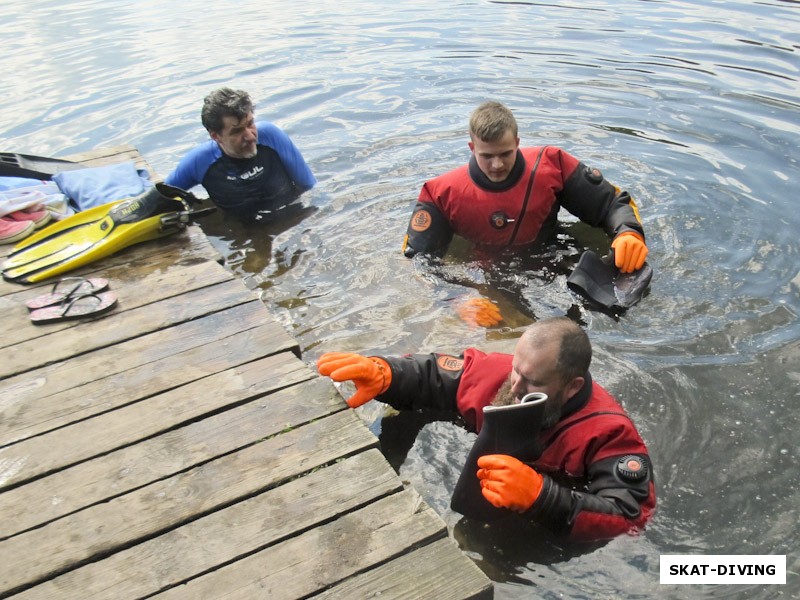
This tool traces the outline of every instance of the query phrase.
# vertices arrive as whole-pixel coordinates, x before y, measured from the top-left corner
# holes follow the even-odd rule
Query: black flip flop
[[[108,287],[109,283],[107,279],[99,278],[65,277],[54,284],[50,293],[41,295],[26,301],[25,304],[29,310],[34,310],[62,303],[80,295],[91,294],[101,292]]]
[[[112,309],[117,303],[117,296],[112,292],[104,292],[102,293],[92,293],[76,296],[60,304],[34,310],[30,314],[31,321],[35,324],[45,324],[97,316],[105,313]]]

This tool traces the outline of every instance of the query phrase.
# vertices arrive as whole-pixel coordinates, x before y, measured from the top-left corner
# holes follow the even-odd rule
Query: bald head
[[[546,350],[555,355],[555,367],[564,383],[578,377],[583,377],[588,371],[592,356],[591,344],[587,335],[583,329],[573,321],[566,317],[556,317],[536,322],[525,331],[518,342],[517,352],[530,352],[534,350]]]

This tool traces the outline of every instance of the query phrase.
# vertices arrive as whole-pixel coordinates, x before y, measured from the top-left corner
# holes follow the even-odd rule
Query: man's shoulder
[[[432,184],[443,183],[449,183],[452,181],[463,181],[465,177],[469,180],[468,174],[469,164],[465,164],[449,170],[428,180],[428,183]]]
[[[218,144],[212,140],[207,140],[188,151],[184,157],[183,161],[191,161],[214,160],[218,159],[222,154]]]
[[[273,123],[268,121],[257,121],[256,126],[258,134],[258,142],[261,144],[271,145],[270,143],[280,139],[283,139],[287,137],[286,133],[279,127]]]

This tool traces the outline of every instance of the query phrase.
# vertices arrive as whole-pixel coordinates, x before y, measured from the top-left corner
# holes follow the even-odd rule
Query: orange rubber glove
[[[629,273],[640,269],[644,264],[649,251],[641,235],[632,231],[627,231],[618,235],[612,242],[611,247],[614,251],[615,257],[615,265],[623,273]]]
[[[457,309],[460,318],[468,324],[474,326],[490,327],[499,324],[503,319],[499,309],[496,305],[489,300],[481,297],[482,298],[472,298],[461,304]]]
[[[492,505],[498,508],[506,508],[519,513],[527,511],[539,497],[543,483],[543,477],[536,471],[515,458],[507,455],[494,454],[481,456],[477,462],[479,469],[476,474],[480,480],[482,494]]]
[[[320,374],[328,376],[336,382],[353,381],[357,389],[356,393],[346,400],[347,404],[352,408],[356,408],[373,399],[388,389],[392,379],[392,373],[391,368],[385,360],[377,357],[367,357],[353,353],[332,352],[321,355],[317,362],[317,367]]]

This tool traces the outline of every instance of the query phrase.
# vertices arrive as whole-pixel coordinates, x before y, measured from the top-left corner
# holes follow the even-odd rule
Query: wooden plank
[[[216,284],[233,281],[233,275],[215,262],[202,262],[186,266],[169,266],[147,273],[136,270],[136,276],[131,275],[133,270],[127,265],[127,274],[111,271],[102,274],[109,282],[109,289],[118,296],[120,304],[114,311],[114,315]],[[23,303],[27,300],[50,291],[52,286],[48,285],[43,289],[30,290],[0,298],[0,309],[4,309],[3,314],[16,317],[7,319],[7,325],[0,346],[5,347],[36,339],[48,338],[36,343],[44,343],[49,351],[53,333],[80,326],[83,330],[86,321],[69,321],[41,326],[33,325],[28,318],[29,311]],[[243,285],[238,283],[244,297],[253,296]],[[101,320],[93,323],[107,325],[109,321]],[[88,335],[82,337],[93,337]]]
[[[90,352],[95,352],[140,336],[256,300],[255,296],[237,280],[230,280],[211,286],[188,291],[178,296],[170,296],[156,302],[128,310],[126,306],[126,297],[121,289],[118,293],[118,304],[116,309],[99,319],[79,321],[73,335],[62,330],[48,336],[18,343],[7,360],[0,364],[0,378],[15,375]],[[127,293],[132,295],[140,293],[129,289]],[[264,316],[269,316],[265,309]]]
[[[434,542],[373,570],[352,578],[313,597],[320,599],[349,599],[380,598],[384,600],[447,600],[490,599],[494,597],[493,585],[477,566],[463,555],[450,538]]]
[[[317,375],[289,352],[277,355],[222,372],[124,407],[0,449],[0,464],[16,465],[16,470],[7,472],[0,484],[0,488],[14,486],[159,434],[192,421],[232,407],[264,394],[311,379]],[[0,520],[5,520],[7,514],[16,512],[12,506],[7,512],[3,507],[16,500],[0,496]],[[18,528],[26,519],[26,515],[19,515],[12,520],[0,526],[0,538],[7,526]],[[253,415],[259,414],[262,429],[269,426],[258,408],[249,409]],[[39,519],[48,510],[44,507],[27,517]],[[76,486],[82,483],[75,474],[70,476],[69,486]],[[35,496],[28,499],[23,506],[29,506],[37,500]],[[293,403],[298,400],[293,394],[289,394]],[[59,500],[59,509],[63,510],[63,500]],[[287,426],[284,420],[277,431]],[[216,420],[206,426],[211,430]],[[278,401],[270,400],[270,406]]]
[[[350,410],[341,412],[287,432],[135,491],[0,542],[0,594],[12,592],[37,583],[155,536],[257,494],[306,472],[376,445],[377,440]]]
[[[139,273],[138,269],[156,272],[170,265],[192,264],[204,261],[221,263],[222,259],[198,225],[189,225],[186,230],[171,236],[130,246],[112,255],[75,270],[64,273],[63,277],[107,277],[117,279],[125,277],[131,278]],[[42,288],[48,289],[63,276],[59,276],[34,284],[13,283],[0,278],[0,298],[11,294],[28,292]]]
[[[174,235],[137,244],[124,249],[117,253],[75,270],[67,272],[63,276],[87,276],[92,273],[101,274],[115,268],[135,274],[137,269],[157,270],[168,264],[190,264],[206,260],[214,262],[222,262],[219,252],[213,247],[199,226],[195,224],[187,226],[187,229]],[[21,284],[0,280],[0,297],[22,291],[51,286],[62,276],[59,276],[36,284]]]
[[[81,163],[87,168],[119,163],[129,160],[133,161],[138,169],[146,169],[150,175],[150,178],[154,181],[159,181],[160,179],[141,155],[136,147],[132,145],[122,145],[114,147],[99,148],[84,152],[70,155],[63,159]]]
[[[0,539],[49,522],[87,507],[113,498],[190,468],[198,464],[237,450],[264,438],[323,417],[343,409],[345,404],[329,383],[316,379],[273,393],[268,397],[121,449],[0,494]],[[187,440],[197,440],[182,453],[174,450]],[[253,366],[261,366],[264,361],[257,361]]]
[[[125,405],[243,363],[281,352],[297,350],[297,343],[274,321],[264,322],[264,308],[259,301],[243,305],[120,344],[111,352],[95,352],[73,358],[69,361],[10,378],[0,383],[0,447]]]
[[[141,598],[182,582],[344,514],[401,489],[401,483],[378,450],[369,450],[294,480],[145,542],[41,584],[22,593],[15,600],[53,599],[67,600],[116,599]]]
[[[375,502],[358,511],[343,515],[334,521],[278,544],[157,596],[159,600],[194,598],[212,599],[219,598],[248,600],[259,597],[275,600],[303,598],[321,591],[351,576],[446,535],[445,524],[414,490],[407,490]]]

